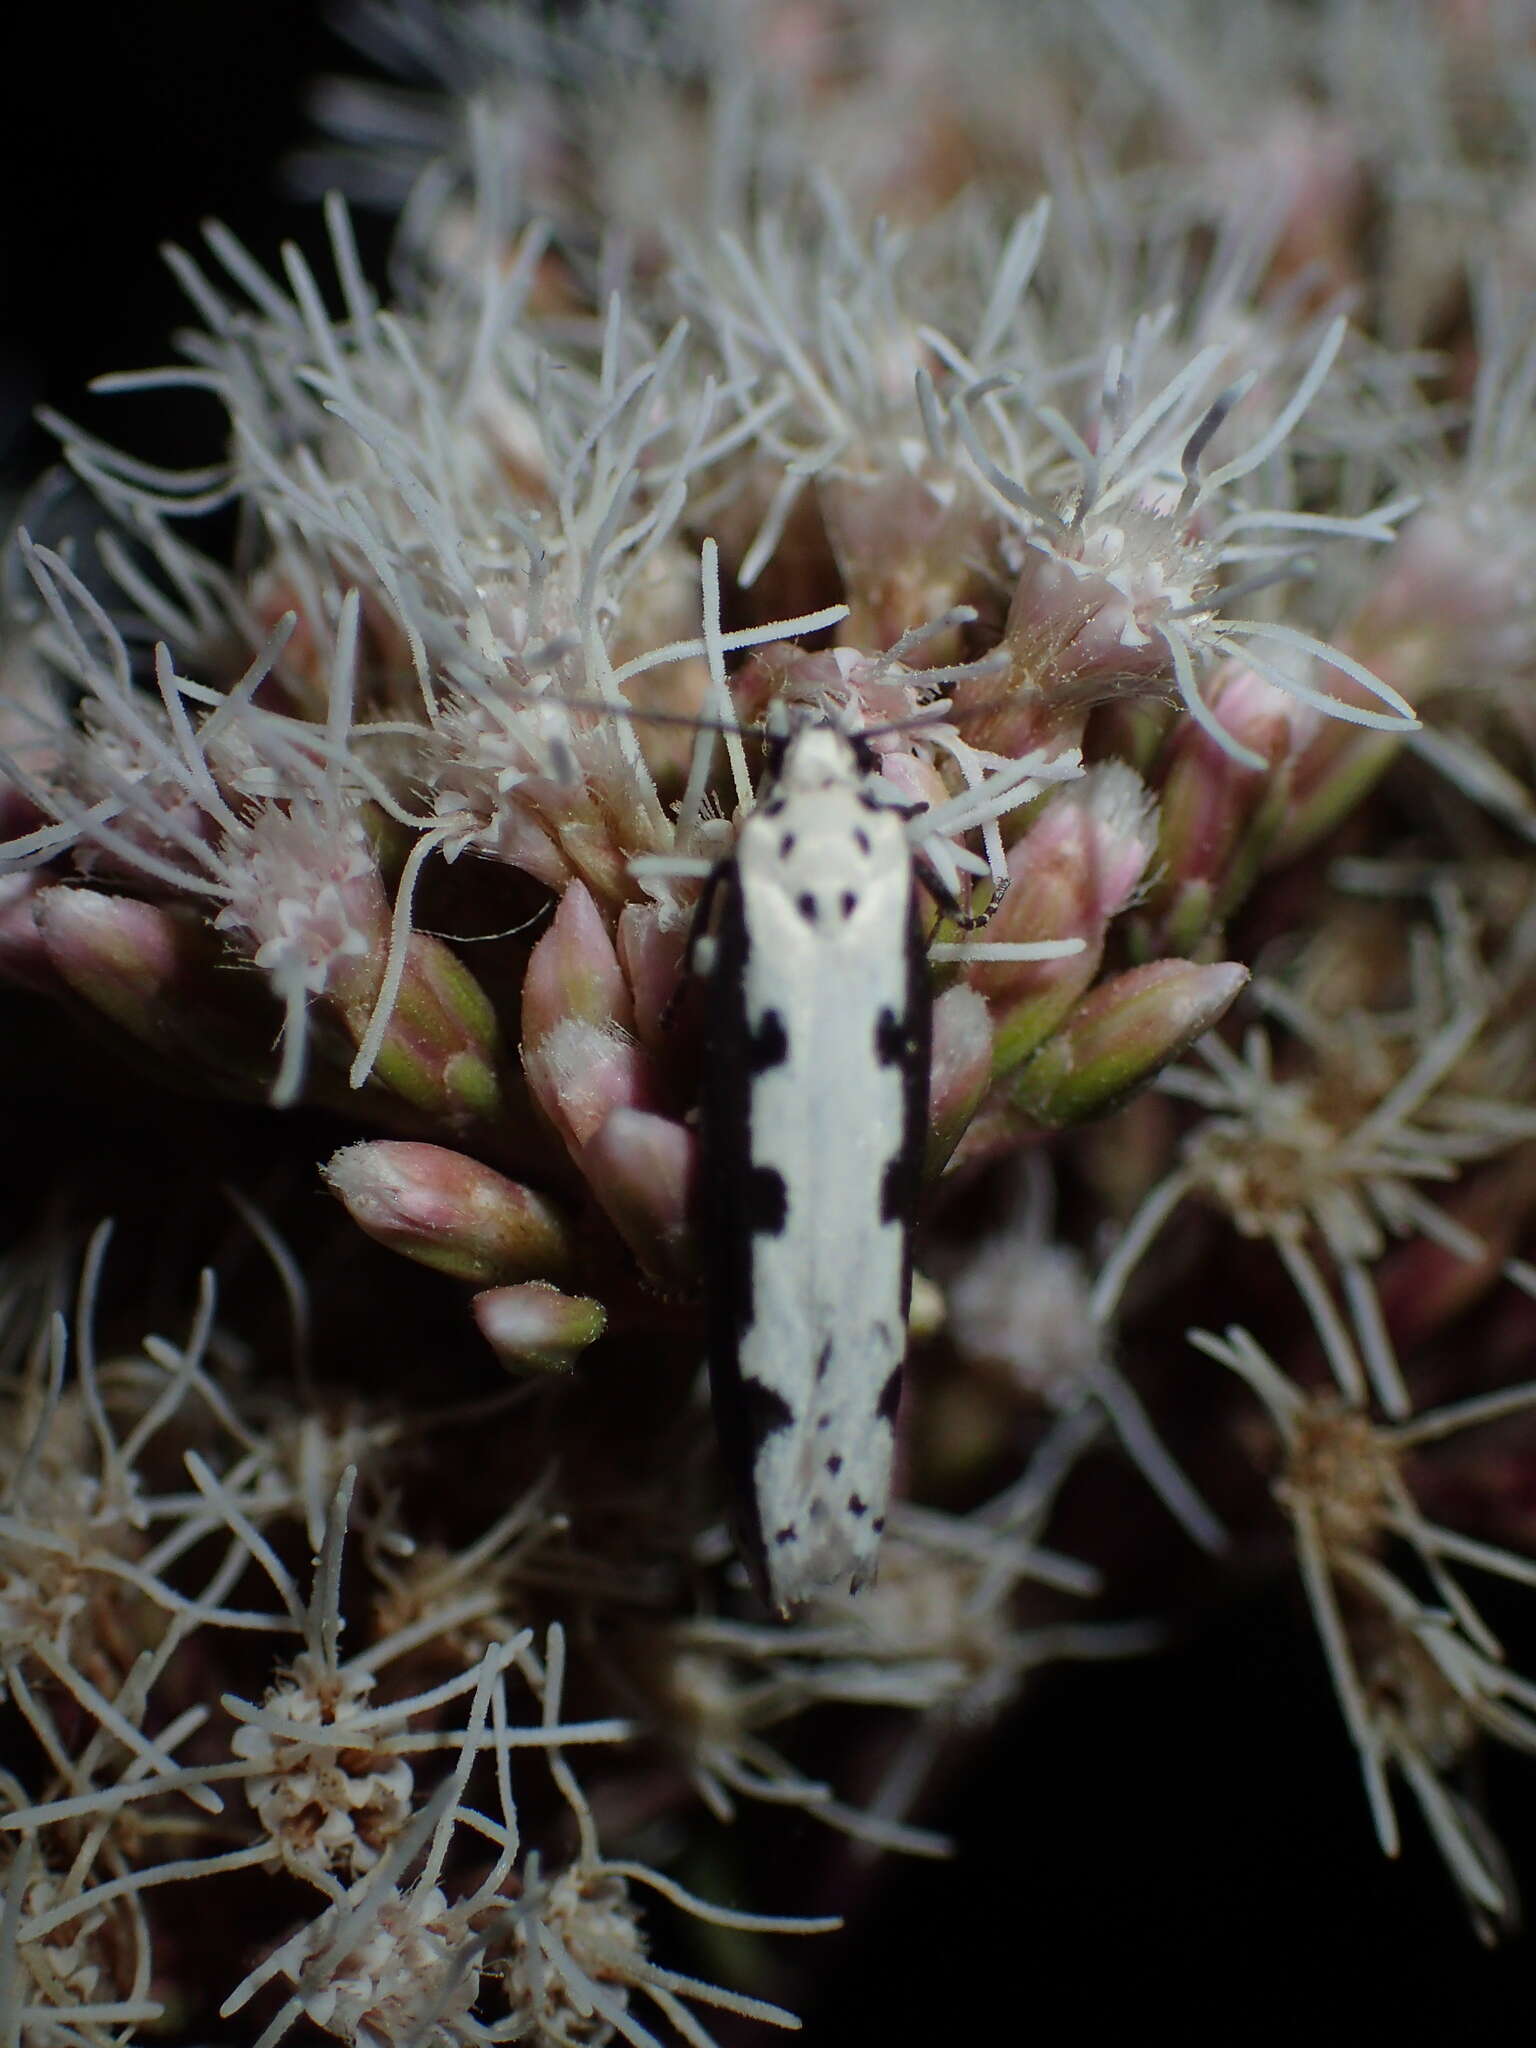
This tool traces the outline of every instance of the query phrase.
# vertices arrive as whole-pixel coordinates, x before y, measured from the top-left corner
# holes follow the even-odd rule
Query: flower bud
[[[696,1161],[696,1140],[684,1124],[631,1106],[614,1107],[581,1154],[581,1165],[596,1197],[648,1273],[664,1285],[686,1275],[691,1265],[690,1200]]]
[[[1134,772],[1119,763],[1105,763],[1054,796],[1009,855],[1010,891],[984,934],[988,941],[1021,943],[1082,938],[1081,952],[1053,960],[999,963],[979,961],[966,967],[966,980],[989,998],[996,1027],[994,1073],[1005,1074],[1035,1050],[1070,1011],[1098,974],[1108,925],[1134,892],[1150,857],[1154,827],[1148,798]]]
[[[1001,641],[1012,666],[1011,683],[1000,697],[991,685],[997,716],[980,718],[970,734],[976,744],[1015,755],[1055,743],[1064,748],[1080,742],[1089,705],[1104,699],[1165,692],[1172,677],[1171,655],[1158,623],[1164,610],[1188,602],[1193,567],[1183,559],[1184,531],[1162,511],[1136,505],[1114,519],[1094,519],[1068,534],[1033,534],[1018,552],[1018,576]],[[954,701],[966,704],[969,693],[960,690]]]
[[[1141,610],[1154,612],[1167,596],[1161,584],[1162,563],[1151,550],[1146,561],[1139,559],[1134,521],[1122,528],[1109,525],[1084,530],[1070,542],[1032,538],[1026,545],[1005,628],[1005,642],[1027,655],[1033,673],[1046,675],[1056,688],[1069,684],[1105,695],[1107,685],[1162,685],[1172,673],[1167,643],[1142,622]]]
[[[1222,1015],[1248,979],[1248,970],[1237,962],[1203,966],[1164,959],[1114,977],[1093,991],[1060,1029],[1015,1075],[1009,1090],[1012,1103],[1042,1129],[1062,1128],[1112,1111],[1176,1057]]]
[[[940,1172],[961,1140],[991,1078],[994,1059],[992,1026],[984,998],[974,989],[961,982],[942,993],[933,1006],[929,1130],[926,1164],[929,1174]]]
[[[1283,814],[1288,785],[1283,769],[1298,738],[1315,730],[1319,716],[1247,667],[1228,662],[1209,687],[1207,700],[1217,721],[1236,743],[1269,763],[1265,770],[1248,768],[1191,718],[1179,722],[1161,759],[1156,875],[1147,908],[1137,919],[1139,944],[1144,954],[1192,953],[1207,932],[1220,925],[1246,894]]]
[[[591,895],[580,883],[572,883],[563,893],[552,922],[533,950],[524,983],[522,1017],[523,1060],[530,1091],[585,1173],[584,1151],[617,1109],[651,1109],[655,1091],[650,1059],[633,1037],[634,1011],[616,950]]]
[[[552,921],[533,949],[523,987],[522,1036],[525,1045],[537,1043],[558,1025],[575,1021],[628,1033],[634,1031],[633,1009],[619,958],[593,897],[581,883],[573,882],[562,892]]]
[[[376,1079],[404,1100],[458,1129],[494,1120],[503,1104],[499,1067],[500,1033],[494,1010],[475,977],[443,941],[420,932],[409,938],[401,983],[373,1069]]]
[[[607,1315],[601,1303],[591,1298],[570,1296],[542,1281],[531,1281],[522,1284],[492,1288],[473,1297],[472,1310],[479,1329],[504,1365],[516,1372],[557,1372],[569,1369],[581,1351],[603,1334]]]
[[[187,964],[187,949],[203,937],[203,927],[174,910],[84,888],[60,886],[43,890],[35,901],[36,923],[50,959],[61,978],[84,999],[146,1042],[164,1045],[173,1036],[171,990]],[[207,947],[210,966],[217,948]]]
[[[664,1036],[662,1025],[672,1006],[683,974],[688,935],[685,928],[662,929],[658,910],[654,904],[628,904],[621,912],[618,923],[618,954],[628,988],[632,993],[637,1035],[646,1047],[659,1053]]]
[[[650,1108],[652,1099],[650,1063],[642,1048],[616,1031],[575,1019],[557,1025],[535,1044],[525,1044],[523,1059],[529,1091],[561,1136],[576,1163],[586,1172],[585,1150],[617,1110]]]
[[[56,996],[64,992],[60,977],[50,960],[33,910],[40,891],[39,877],[32,871],[0,875],[0,982],[44,995]]]
[[[83,887],[60,885],[41,889],[34,899],[35,924],[52,969],[74,994],[151,1051],[177,1063],[184,1081],[190,1059],[199,1077],[253,1095],[265,1092],[273,1067],[273,1012],[258,978],[229,974],[223,947],[202,919],[187,907],[152,904]]]
[[[545,1199],[468,1157],[437,1145],[400,1141],[366,1141],[343,1147],[322,1169],[323,1177],[361,1229],[379,1242],[430,1268],[483,1286],[566,1273],[572,1262],[572,1248],[565,1221]]]

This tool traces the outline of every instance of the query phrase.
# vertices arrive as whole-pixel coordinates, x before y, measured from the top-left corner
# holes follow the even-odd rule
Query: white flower
[[[1479,1926],[1489,1932],[1512,1919],[1517,1906],[1502,1859],[1475,1809],[1447,1782],[1468,1758],[1480,1730],[1536,1751],[1536,1685],[1507,1669],[1500,1646],[1450,1568],[1461,1563],[1536,1587],[1536,1562],[1432,1524],[1420,1511],[1409,1489],[1407,1463],[1420,1447],[1529,1408],[1536,1402],[1536,1385],[1519,1386],[1384,1426],[1329,1394],[1308,1393],[1287,1380],[1248,1332],[1234,1327],[1222,1337],[1191,1331],[1196,1347],[1237,1373],[1260,1398],[1279,1434],[1282,1463],[1272,1490],[1291,1523],[1301,1575],[1351,1741],[1357,1750],[1379,1842],[1386,1856],[1396,1856],[1400,1841],[1388,1774],[1396,1768],[1405,1778]],[[1428,1583],[1431,1598],[1422,1598],[1386,1560],[1394,1546],[1404,1549]]]

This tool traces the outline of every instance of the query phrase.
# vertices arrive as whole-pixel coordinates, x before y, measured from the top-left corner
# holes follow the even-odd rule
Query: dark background
[[[1312,2039],[1528,2029],[1536,2013],[1530,1944],[1482,1953],[1406,1800],[1403,1865],[1388,1867],[1374,1848],[1364,1798],[1299,1597],[1287,1589],[1235,1604],[1162,1658],[1042,1680],[1006,1740],[988,1747],[949,1802],[964,1853],[953,1866],[890,1866],[881,1913],[824,1951],[824,1997],[803,2038],[820,2048],[862,2037],[896,2044],[1022,2038],[1168,2024],[1187,2040],[1242,2040],[1295,2030]],[[28,8],[12,12],[0,48],[0,476],[14,490],[49,460],[49,439],[29,419],[43,401],[164,462],[204,460],[217,449],[211,403],[81,396],[93,373],[169,360],[166,336],[186,310],[156,251],[162,239],[192,243],[204,216],[222,217],[268,265],[288,235],[318,258],[324,244],[313,209],[280,195],[279,162],[310,136],[303,88],[320,71],[353,67],[318,8],[256,0],[150,0],[150,4]],[[1499,1832],[1536,1897],[1536,1762],[1493,1754],[1487,1784]],[[820,1831],[787,1823],[782,1839],[788,1865],[818,1854]],[[1510,1627],[1513,1652],[1532,1666],[1536,1629]],[[364,246],[377,274],[383,235],[364,228]]]
[[[352,69],[351,52],[328,28],[325,9],[297,0],[124,0],[72,9],[39,2],[6,13],[0,35],[0,151],[5,169],[0,220],[0,466],[11,485],[49,461],[50,441],[29,417],[39,402],[65,410],[108,438],[160,450],[170,464],[216,452],[216,414],[211,402],[143,397],[85,398],[83,385],[100,372],[169,361],[168,332],[192,316],[158,251],[166,240],[196,250],[201,222],[211,217],[225,221],[270,268],[285,237],[298,241],[318,266],[325,244],[315,210],[285,193],[279,165],[315,135],[304,105],[307,83],[325,70]],[[384,248],[383,234],[365,231],[374,257]]]

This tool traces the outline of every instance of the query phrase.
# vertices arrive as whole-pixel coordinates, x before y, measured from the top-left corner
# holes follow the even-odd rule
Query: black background
[[[1514,2037],[1536,2021],[1531,1949],[1523,1939],[1490,1957],[1477,1947],[1436,1857],[1410,1813],[1402,1866],[1384,1864],[1300,1598],[1283,1591],[1236,1604],[1161,1658],[1043,1680],[1003,1740],[986,1750],[953,1796],[948,1817],[965,1846],[954,1865],[891,1868],[879,1915],[825,1950],[824,1998],[803,2039],[826,2047],[862,2036],[892,2043],[1059,2038],[1167,2024],[1186,2040],[1419,2036],[1492,2025]],[[14,488],[48,460],[49,442],[28,415],[43,400],[164,461],[204,459],[215,449],[216,415],[199,401],[82,398],[91,374],[169,359],[166,336],[186,310],[156,251],[161,240],[194,241],[201,218],[219,215],[270,265],[288,234],[317,256],[324,244],[312,209],[279,195],[279,162],[310,135],[303,99],[306,80],[353,63],[316,8],[239,0],[152,0],[152,4],[25,8],[0,33],[2,204],[0,208],[0,469]],[[1536,1762],[1495,1754],[1489,1764],[1490,1807],[1528,1891],[1536,1896]],[[819,1831],[787,1821],[781,1840],[787,1870],[818,1853]],[[383,239],[364,231],[375,272]]]

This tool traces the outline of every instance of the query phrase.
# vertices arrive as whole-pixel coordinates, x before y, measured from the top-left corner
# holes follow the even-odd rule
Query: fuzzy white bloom
[[[1536,1400],[1536,1386],[1527,1385],[1434,1410],[1397,1425],[1379,1425],[1330,1394],[1308,1394],[1285,1378],[1247,1331],[1232,1327],[1221,1338],[1199,1330],[1190,1334],[1199,1349],[1237,1373],[1260,1398],[1279,1434],[1283,1461],[1273,1492],[1292,1524],[1299,1568],[1351,1740],[1357,1750],[1378,1838],[1386,1856],[1397,1855],[1400,1839],[1388,1778],[1394,1768],[1404,1776],[1479,1926],[1491,1933],[1517,1910],[1500,1854],[1471,1804],[1441,1780],[1465,1761],[1481,1728],[1528,1750],[1536,1745],[1536,1686],[1507,1669],[1500,1646],[1450,1568],[1467,1564],[1524,1585],[1536,1585],[1536,1563],[1444,1528],[1424,1517],[1410,1491],[1405,1466],[1412,1453],[1457,1431],[1528,1409]],[[1417,1595],[1381,1556],[1394,1539],[1409,1548],[1432,1589],[1432,1603]]]
[[[408,2044],[471,2044],[488,2038],[470,2017],[479,1992],[474,1943],[463,1912],[453,1909],[439,1887],[418,1885],[369,1902],[371,1910],[362,1914],[351,1901],[336,1905],[274,1952],[263,1969],[263,1977],[281,1974],[299,1987],[290,2003],[291,2019],[302,2016],[355,2048],[408,2048]]]
[[[335,822],[292,810],[268,809],[243,825],[238,836],[239,875],[232,880],[230,900],[214,921],[218,929],[238,932],[252,949],[253,962],[269,974],[279,989],[295,988],[313,994],[325,991],[335,963],[367,956],[376,939],[384,902],[376,866],[364,827],[356,817]]]
[[[1272,1243],[1306,1306],[1341,1391],[1353,1402],[1370,1390],[1395,1417],[1408,1414],[1409,1400],[1388,1341],[1369,1269],[1393,1238],[1418,1234],[1464,1260],[1485,1257],[1485,1244],[1422,1190],[1455,1180],[1465,1164],[1498,1154],[1514,1133],[1536,1128],[1528,1109],[1483,1096],[1471,1079],[1473,1050],[1488,1029],[1496,985],[1474,953],[1460,905],[1442,895],[1436,939],[1418,950],[1415,1001],[1402,1013],[1329,1017],[1277,983],[1263,984],[1258,993],[1305,1049],[1304,1065],[1294,1076],[1276,1075],[1269,1036],[1257,1028],[1248,1034],[1241,1057],[1212,1039],[1200,1047],[1207,1073],[1181,1068],[1161,1078],[1166,1091],[1197,1103],[1209,1113],[1185,1140],[1183,1163],[1150,1190],[1101,1273],[1094,1292],[1098,1314],[1110,1315],[1134,1269],[1180,1203],[1192,1193],[1225,1212],[1241,1235]],[[1346,1315],[1341,1316],[1314,1241],[1342,1286]],[[1505,1268],[1522,1287],[1530,1283],[1518,1262]]]
[[[262,1720],[237,1728],[231,1740],[232,1753],[252,1765],[245,1794],[264,1830],[278,1844],[286,1864],[302,1876],[334,1871],[354,1878],[371,1868],[386,1845],[401,1831],[412,1810],[413,1773],[407,1760],[371,1746],[378,1735],[377,1716],[361,1722],[374,1681],[370,1672],[320,1672],[302,1654],[264,1700]],[[320,1745],[305,1738],[307,1729],[325,1732]]]

